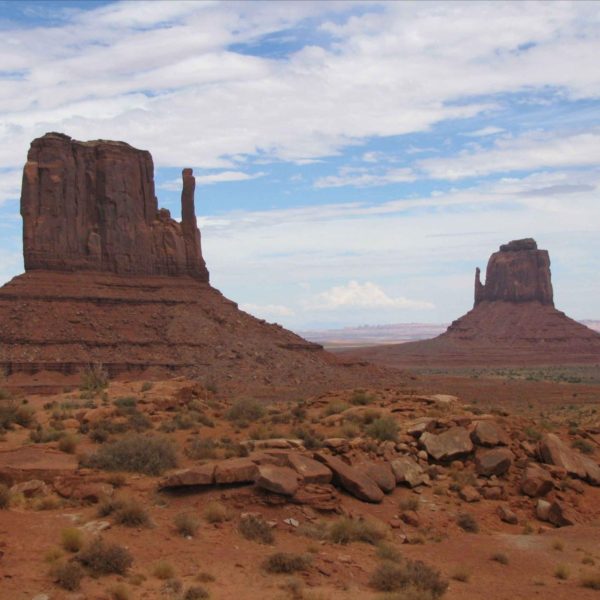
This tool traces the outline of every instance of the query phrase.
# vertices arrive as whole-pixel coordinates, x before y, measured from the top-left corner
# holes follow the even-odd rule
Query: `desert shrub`
[[[417,512],[420,506],[420,502],[418,498],[413,496],[409,496],[411,497],[402,498],[399,503],[399,507],[404,511],[413,511]]]
[[[193,537],[196,533],[199,527],[199,523],[198,518],[194,515],[190,513],[180,513],[175,516],[174,521],[175,526],[179,534],[185,537]]]
[[[470,577],[470,571],[466,567],[462,566],[458,566],[451,572],[450,576],[453,580],[465,583],[469,581]]]
[[[264,561],[263,568],[270,573],[287,574],[305,570],[310,565],[312,560],[310,556],[283,552],[278,552],[271,555]]]
[[[147,436],[136,434],[104,445],[88,459],[89,466],[110,471],[121,471],[136,472],[154,476],[162,474],[165,470],[177,466],[176,449],[170,440],[156,436]]]
[[[186,447],[185,452],[188,457],[197,460],[211,459],[216,458],[217,454],[216,452],[217,446],[213,439],[207,438],[203,439],[195,435],[190,441]]]
[[[153,382],[147,381],[143,383],[141,387],[141,392],[145,392],[150,391],[153,387]]]
[[[89,543],[78,555],[78,560],[95,575],[104,575],[113,574],[124,575],[133,563],[133,558],[127,549],[117,544],[106,543],[100,536]]]
[[[595,562],[592,556],[586,555],[581,559],[582,564],[591,565],[595,565]]]
[[[114,400],[113,404],[118,410],[117,412],[120,414],[127,414],[131,412],[136,409],[137,403],[137,398],[130,396],[125,397],[120,397]]]
[[[46,443],[56,441],[60,439],[63,433],[53,428],[44,428],[40,426],[30,432],[29,436],[30,440],[34,443]]]
[[[348,439],[352,439],[358,437],[360,434],[360,430],[358,426],[352,422],[344,422],[341,427],[339,433],[340,437]]]
[[[457,517],[457,524],[465,531],[471,533],[477,533],[479,530],[479,526],[475,518],[472,514],[466,512],[462,512]]]
[[[108,484],[113,486],[115,488],[120,488],[124,486],[126,482],[126,476],[121,473],[114,473],[109,475],[106,480]]]
[[[183,600],[204,600],[210,597],[209,593],[204,587],[200,586],[194,586],[187,589],[183,597]]]
[[[74,553],[79,551],[83,545],[83,536],[82,531],[74,527],[69,527],[61,530],[61,545],[66,551]]]
[[[363,390],[356,390],[353,394],[350,399],[351,404],[356,405],[365,405],[370,404],[374,401],[374,397]]]
[[[89,431],[88,435],[91,441],[98,443],[104,443],[109,439],[110,435],[110,430],[102,423],[98,423],[93,426]]]
[[[274,535],[271,527],[262,517],[253,515],[247,515],[240,520],[238,527],[238,529],[242,536],[249,540],[265,544],[270,544],[274,542]]]
[[[334,400],[328,404],[324,411],[324,416],[329,416],[341,413],[349,408],[349,406],[346,402],[339,400]]]
[[[73,433],[69,433],[61,436],[58,442],[58,449],[63,452],[71,454],[75,452],[77,446],[78,440],[77,436]]]
[[[328,536],[331,541],[335,543],[344,545],[353,542],[361,542],[375,545],[387,536],[387,532],[383,526],[372,521],[354,519],[347,517],[341,517],[331,524]]]
[[[115,586],[111,587],[109,591],[111,600],[131,600],[132,596],[128,588],[123,584],[116,584]]]
[[[108,386],[109,379],[107,373],[101,364],[93,364],[95,365],[90,365],[81,373],[80,380],[80,389],[82,392],[86,392],[90,394],[98,394]]]
[[[165,561],[160,561],[155,564],[152,572],[155,577],[162,580],[166,580],[174,578],[175,574],[175,570],[173,566],[169,563]]]
[[[245,399],[236,401],[226,414],[227,418],[237,424],[247,424],[251,422],[256,421],[264,416],[265,412],[263,405],[257,401],[252,399]]]
[[[150,519],[148,514],[142,505],[137,500],[131,499],[126,499],[114,513],[114,517],[115,523],[130,527],[146,527],[150,525]]]
[[[572,444],[572,447],[576,449],[585,454],[592,454],[594,451],[594,446],[588,441],[581,438],[575,439]]]
[[[34,422],[35,410],[26,404],[17,402],[10,399],[8,401],[0,400],[0,431],[8,430],[9,429],[16,424],[26,428],[31,426]]]
[[[171,578],[166,580],[161,589],[161,598],[180,598],[183,588],[183,584],[180,579]]]
[[[145,431],[153,427],[152,422],[147,415],[144,414],[137,410],[133,410],[130,414],[127,421],[127,428],[139,432]]]
[[[378,566],[370,578],[370,584],[375,590],[386,592],[397,592],[412,588],[430,593],[433,598],[441,598],[449,585],[441,576],[439,572],[420,561],[407,560],[400,564],[385,562]]]
[[[5,510],[10,507],[11,497],[11,493],[9,487],[4,484],[0,484],[0,510]]]
[[[557,579],[561,580],[565,580],[569,578],[570,573],[569,569],[566,565],[562,564],[561,565],[557,565],[556,569],[555,567],[554,575]]]
[[[400,562],[402,556],[400,552],[394,547],[388,544],[382,543],[377,544],[377,557],[383,560],[394,562]]]
[[[85,575],[84,571],[78,563],[74,562],[69,562],[69,563],[58,565],[52,570],[52,574],[56,583],[65,590],[72,591],[79,590],[81,582]]]
[[[204,508],[203,515],[204,519],[209,523],[215,523],[222,522],[226,521],[230,519],[229,511],[225,505],[221,503],[216,501],[212,501]]]
[[[496,552],[491,556],[491,560],[492,560],[499,563],[503,565],[507,565],[509,562],[509,560],[506,554],[500,552]]]
[[[37,498],[33,501],[32,508],[37,511],[54,510],[62,507],[64,502],[63,500],[58,498],[55,496],[45,496],[43,497]]]
[[[51,564],[56,564],[58,560],[59,560],[63,557],[63,553],[57,546],[52,548],[48,549],[44,555],[44,562]]]
[[[281,438],[285,437],[285,434],[281,430],[274,428],[270,425],[259,424],[259,425],[253,427],[248,433],[248,438],[251,440],[263,440]]]
[[[600,591],[600,572],[595,573],[586,573],[581,576],[580,585],[585,588]]]
[[[558,551],[562,552],[564,549],[564,542],[561,540],[554,540],[552,543],[552,549]]]
[[[293,433],[295,437],[299,439],[303,442],[306,449],[317,449],[323,447],[323,442],[324,436],[318,432],[311,428],[307,427],[300,427],[295,429]]]
[[[195,578],[196,580],[202,583],[210,583],[215,581],[216,580],[215,576],[208,572],[204,571],[198,573]]]
[[[113,496],[111,497],[105,497],[101,498],[97,506],[97,513],[98,517],[105,517],[110,515],[114,513],[123,507],[126,501],[126,499],[121,496]]]

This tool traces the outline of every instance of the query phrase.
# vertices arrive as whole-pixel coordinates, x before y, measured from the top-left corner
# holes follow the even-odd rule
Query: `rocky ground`
[[[535,381],[414,376],[392,387],[338,390],[308,397],[299,390],[296,399],[257,401],[245,394],[232,394],[182,378],[165,381],[103,381],[102,374],[89,372],[80,389],[46,396],[3,389],[0,410],[0,507],[0,598],[5,599],[249,598],[375,598],[422,600],[436,598],[596,598],[600,587],[600,466],[599,385]]]

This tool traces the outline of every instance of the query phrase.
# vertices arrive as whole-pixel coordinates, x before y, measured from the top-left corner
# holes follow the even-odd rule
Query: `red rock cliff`
[[[492,254],[487,265],[485,285],[481,284],[480,277],[480,269],[476,268],[475,287],[475,306],[484,301],[500,301],[520,303],[524,302],[537,301],[544,305],[554,306],[550,267],[550,261],[548,251],[538,249],[535,240],[530,238],[513,241],[501,246],[499,251]]]
[[[154,187],[153,161],[149,152],[136,149],[126,143],[100,140],[82,143],[60,133],[50,133],[32,142],[24,170],[21,203],[21,212],[24,222],[24,257],[26,270],[75,271],[84,270],[133,275],[187,275],[208,282],[209,275],[202,257],[199,232],[194,211],[194,193],[195,181],[190,168],[183,171],[182,222],[173,221],[168,210],[158,208]]]

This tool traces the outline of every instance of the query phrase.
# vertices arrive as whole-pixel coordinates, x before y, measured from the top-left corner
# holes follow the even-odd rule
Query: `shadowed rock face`
[[[535,240],[530,238],[513,241],[501,246],[499,251],[492,254],[487,265],[485,285],[481,284],[480,277],[480,269],[476,268],[475,287],[475,306],[484,301],[528,302],[537,301],[545,305],[554,306],[550,267],[550,260],[548,251],[538,249]]]
[[[123,142],[103,141],[80,142],[62,134],[50,133],[32,142],[24,169],[21,202],[21,212],[24,222],[24,257],[26,270],[75,271],[87,270],[130,275],[187,275],[206,282],[209,277],[201,252],[200,237],[194,210],[194,193],[195,181],[190,168],[183,171],[182,222],[173,221],[168,210],[158,208],[154,187],[153,161],[149,152],[136,149]]]

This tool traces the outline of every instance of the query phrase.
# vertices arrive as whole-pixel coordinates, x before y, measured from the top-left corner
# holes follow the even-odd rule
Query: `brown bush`
[[[263,565],[264,569],[270,573],[287,574],[305,570],[312,562],[311,556],[281,552],[277,552],[267,558]]]
[[[102,538],[98,537],[86,546],[79,554],[78,560],[95,575],[99,575],[116,574],[123,575],[133,563],[133,558],[127,549],[119,545],[106,543]]]

